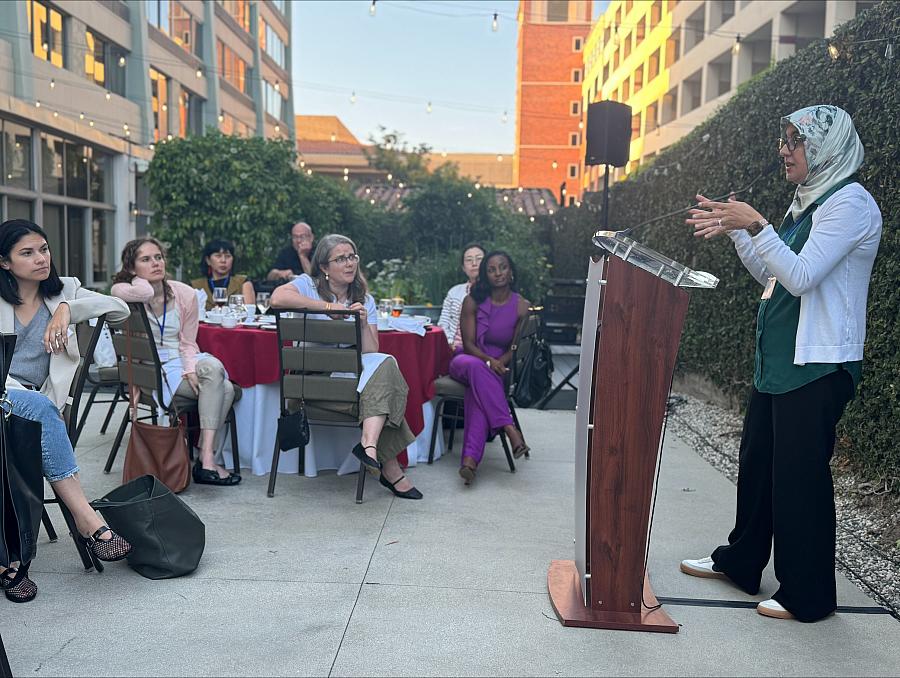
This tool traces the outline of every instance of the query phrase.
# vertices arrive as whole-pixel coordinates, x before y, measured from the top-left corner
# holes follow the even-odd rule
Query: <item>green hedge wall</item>
[[[836,61],[829,56],[825,40],[814,44],[753,78],[710,118],[641,171],[611,188],[611,227],[624,228],[690,203],[697,192],[712,197],[749,184],[775,156],[780,117],[802,107],[822,103],[838,105],[850,113],[867,152],[859,178],[878,203],[885,222],[870,289],[864,376],[858,395],[846,412],[841,425],[841,442],[848,455],[868,475],[897,483],[900,476],[900,326],[900,251],[898,175],[900,132],[896,117],[900,110],[900,60],[884,58],[886,42],[852,43],[894,36],[894,49],[900,48],[900,2],[883,2],[840,27],[833,39],[841,51]],[[637,231],[634,238],[696,269],[708,271],[720,278],[718,289],[694,292],[681,345],[680,372],[703,375],[731,396],[745,397],[752,382],[755,318],[760,290],[741,264],[728,237],[698,242],[679,216]],[[745,199],[777,226],[788,207],[794,190],[779,170],[760,180]],[[566,208],[550,223],[551,243],[568,243],[568,253],[575,249],[583,263],[594,248],[589,243],[589,234],[601,222],[595,212],[592,220],[574,216]],[[554,245],[555,276],[571,266],[571,258],[561,262]]]

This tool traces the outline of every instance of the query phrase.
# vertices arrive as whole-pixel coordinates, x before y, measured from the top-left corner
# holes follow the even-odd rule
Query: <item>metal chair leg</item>
[[[94,557],[93,553],[88,550],[79,538],[79,533],[74,518],[69,510],[62,501],[58,501],[59,508],[68,528],[84,567],[85,571],[89,572],[94,569],[98,572],[103,572],[103,566],[101,562]]]
[[[0,678],[12,678],[13,675],[2,639],[0,635]]]
[[[447,449],[448,453],[452,452],[456,426],[458,422],[458,417],[454,415],[453,424],[451,427]]]
[[[80,420],[77,426],[75,434],[76,440],[81,437],[80,436],[87,419],[90,410],[93,404],[97,394],[100,388],[100,384],[98,382],[92,389],[82,412]]]
[[[508,399],[508,403],[510,410],[511,415],[513,419],[515,425],[518,430],[523,433],[522,428],[518,419],[516,409],[511,399]],[[526,458],[530,458],[530,452],[526,451],[524,455]]]
[[[232,445],[233,463],[233,473],[240,475],[241,470],[240,463],[238,438],[237,434],[235,410],[232,408],[230,412],[230,433]]]
[[[438,428],[442,423],[442,415],[445,401],[444,397],[438,400],[435,409],[433,423],[431,432],[429,453],[427,462],[430,466],[434,460],[434,453]]]
[[[507,438],[504,432],[500,431],[499,435],[511,473],[515,473],[516,469],[511,451],[510,450]]]
[[[274,497],[274,491],[278,465],[281,451],[280,448],[280,443],[277,433],[276,436],[273,454],[272,464],[270,472],[267,495],[270,498]],[[300,452],[301,456],[305,453],[302,447]]]
[[[47,509],[43,507],[41,520],[46,532],[47,532],[48,538],[51,543],[58,541],[58,537],[49,515],[46,510]]]
[[[100,431],[101,434],[105,434],[119,400],[125,400],[121,385],[120,385],[115,394],[109,408]]]
[[[367,473],[366,467],[361,461],[358,473],[356,496],[356,503],[361,504],[363,500],[363,495],[365,482]]]
[[[104,469],[104,473],[110,473],[118,450],[124,436],[129,420],[129,413],[127,408],[119,428]]]

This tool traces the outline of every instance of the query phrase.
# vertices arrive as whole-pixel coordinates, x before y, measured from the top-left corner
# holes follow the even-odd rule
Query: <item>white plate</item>
[[[217,317],[213,317],[207,316],[204,320],[205,323],[213,325],[222,325],[222,316]]]
[[[263,324],[259,326],[261,330],[262,329],[273,330],[277,330],[277,326],[270,324]]]
[[[276,316],[262,315],[259,319],[260,324],[272,324],[276,323]]]
[[[240,324],[245,327],[256,328],[261,327],[260,323],[256,322],[248,321],[244,321],[244,322]]]
[[[421,315],[414,315],[416,316],[411,316],[417,319],[422,320],[425,326],[429,326],[433,324],[433,322],[430,317]]]

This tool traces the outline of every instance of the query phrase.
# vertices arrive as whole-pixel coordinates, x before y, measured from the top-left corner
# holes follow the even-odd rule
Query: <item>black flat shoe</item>
[[[7,599],[15,603],[24,603],[32,601],[37,596],[37,586],[27,575],[27,567],[18,569],[12,568],[8,568],[0,577],[0,585],[3,589]]]
[[[232,472],[225,478],[221,477],[216,470],[204,469],[198,460],[193,466],[192,475],[193,481],[197,484],[205,484],[219,486],[232,486],[241,483],[241,476]]]
[[[131,552],[132,548],[131,544],[126,540],[108,527],[104,525],[88,537],[79,536],[80,541],[92,552],[97,559],[106,562],[115,562],[123,559]],[[111,534],[110,539],[103,540],[99,538],[107,532]]]
[[[401,498],[408,499],[418,500],[423,498],[423,494],[414,487],[404,492],[397,491],[395,485],[405,478],[405,475],[401,475],[397,480],[392,483],[385,478],[383,474],[379,478],[379,482],[396,496]]]
[[[375,471],[381,472],[382,464],[376,460],[374,460],[366,454],[365,449],[376,449],[375,446],[369,446],[363,447],[361,443],[358,443],[352,450],[352,454],[360,460],[367,468],[370,472]]]

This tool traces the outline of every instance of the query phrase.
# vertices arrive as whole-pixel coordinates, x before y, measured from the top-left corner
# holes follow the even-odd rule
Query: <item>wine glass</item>
[[[379,300],[378,309],[378,316],[380,320],[386,320],[391,314],[392,304],[392,300],[388,298],[383,298]]]
[[[232,314],[240,320],[246,315],[246,311],[244,303],[244,298],[242,294],[233,294],[228,297],[228,305]]]
[[[220,309],[226,304],[227,300],[227,292],[226,288],[222,287],[214,287],[212,291],[213,293],[213,300],[215,304]]]
[[[392,317],[400,317],[402,313],[404,306],[403,299],[399,297],[392,298],[391,313]]]
[[[260,314],[264,315],[268,312],[270,305],[270,293],[266,292],[258,292],[256,295],[256,304]]]

